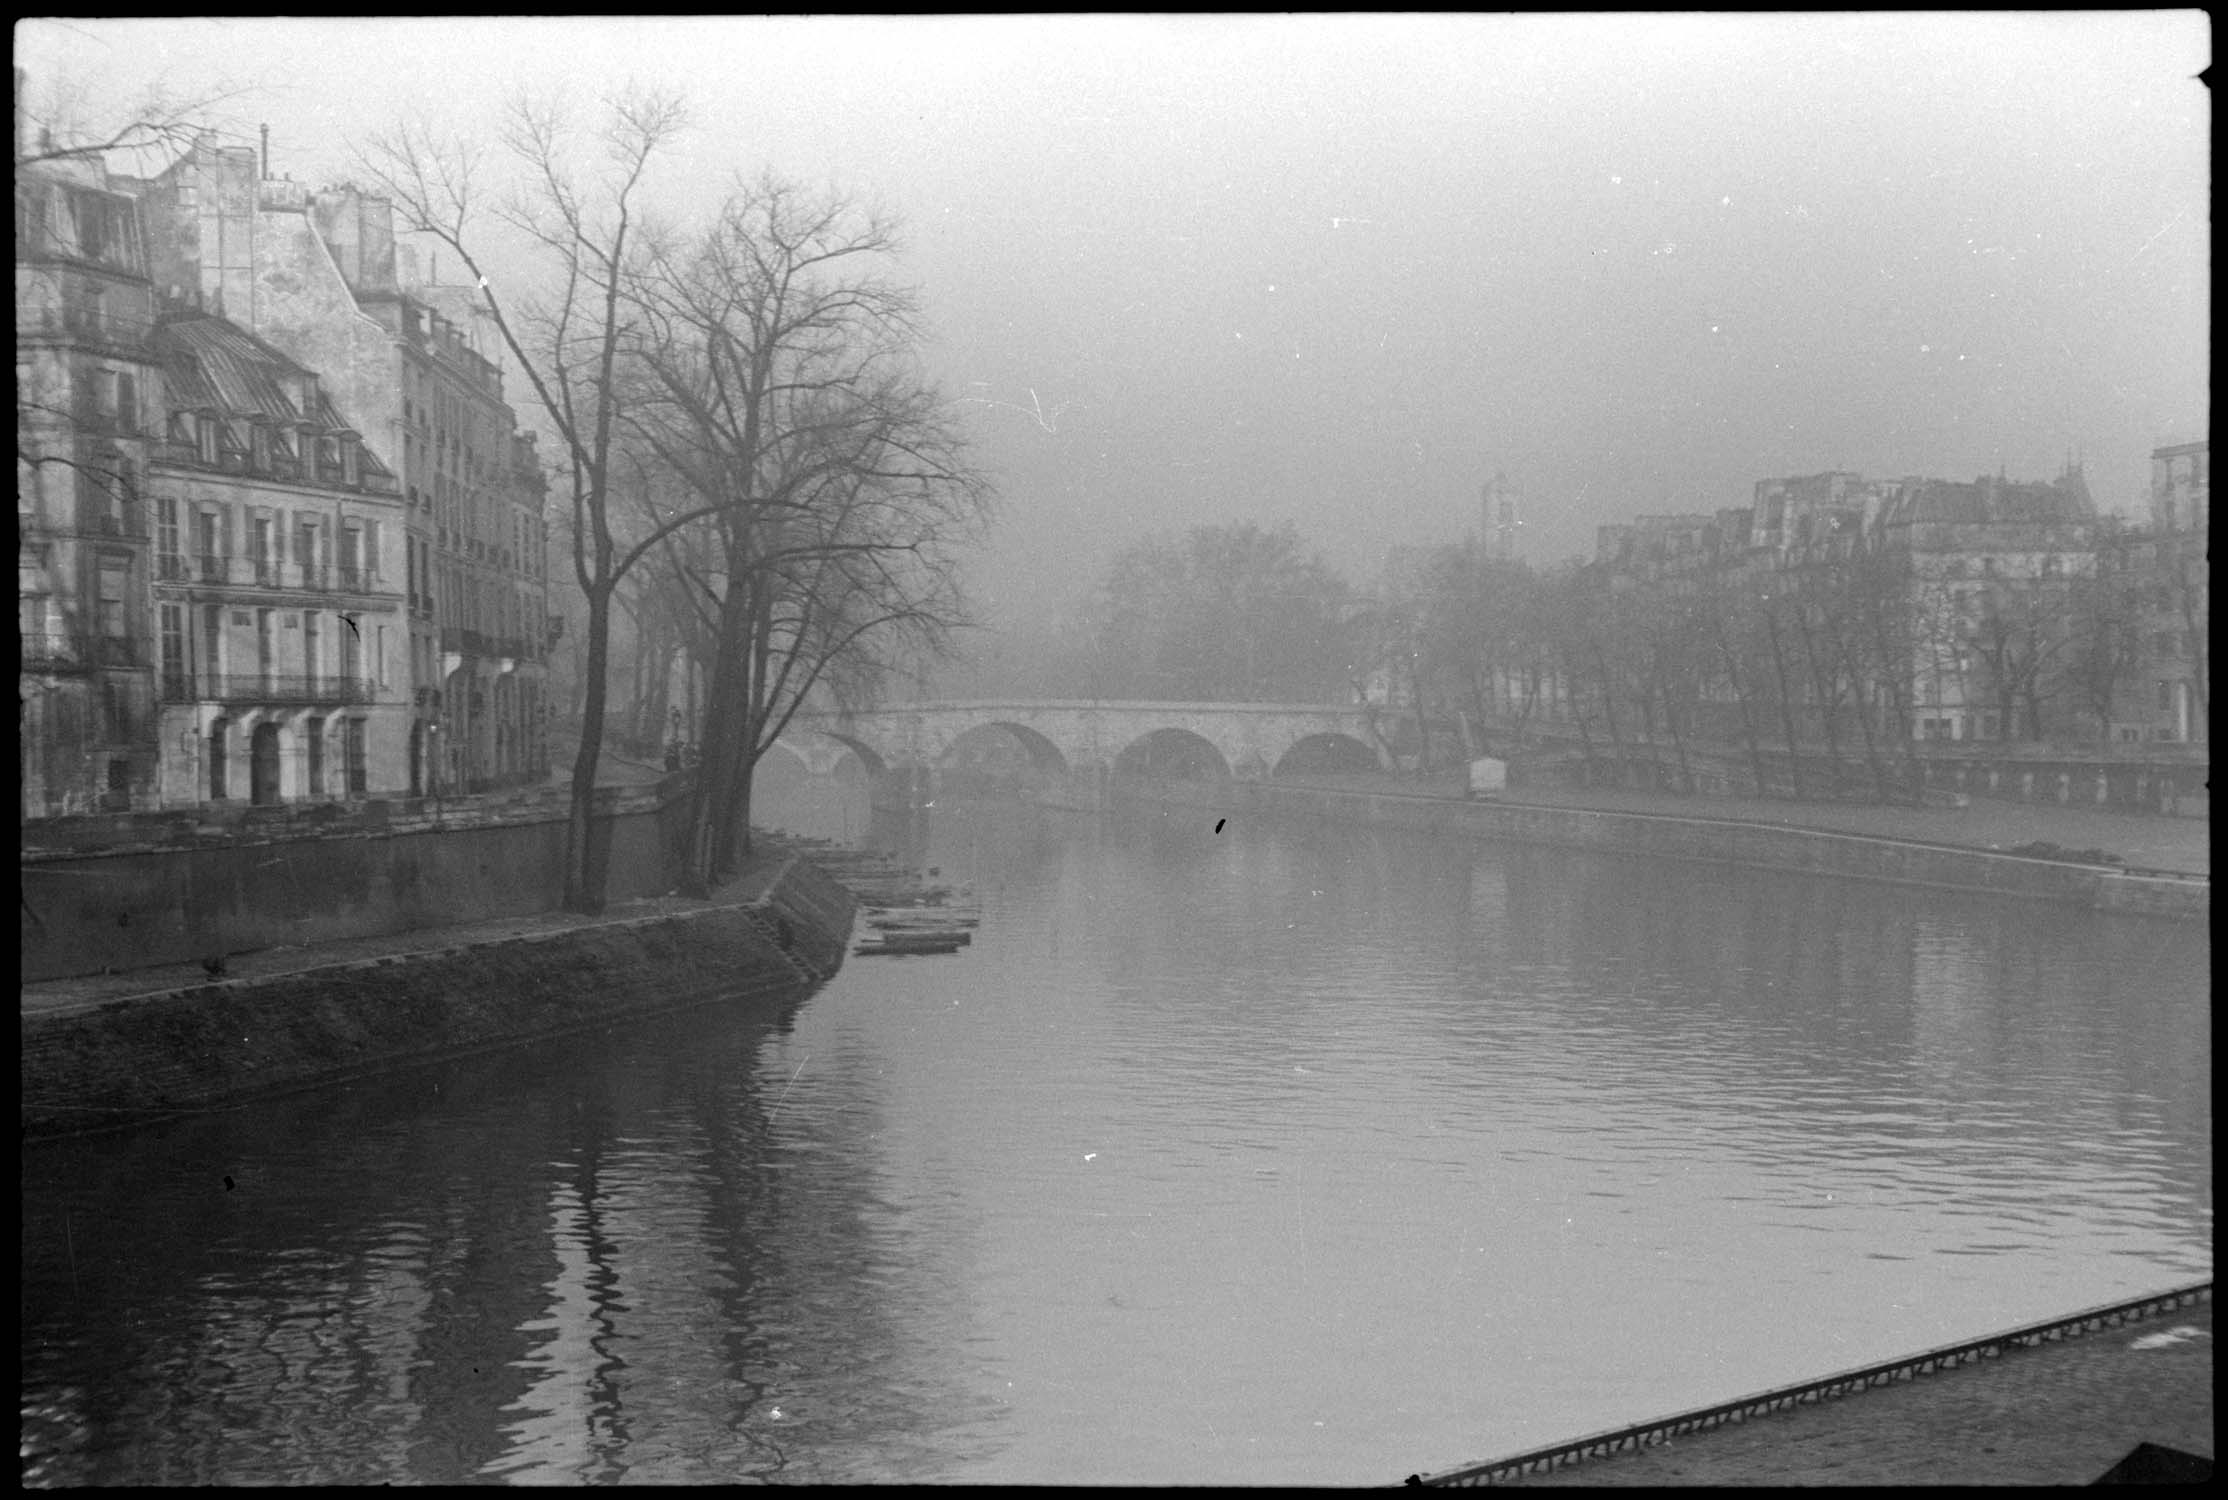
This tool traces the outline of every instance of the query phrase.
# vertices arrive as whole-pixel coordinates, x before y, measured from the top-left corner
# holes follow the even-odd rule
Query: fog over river
[[[1094,816],[985,801],[873,816],[856,784],[792,779],[758,810],[801,831],[873,841],[974,890],[982,923],[956,957],[857,960],[782,1018],[713,1009],[114,1137],[25,1149],[25,1475],[34,1482],[726,1481],[1385,1482],[2200,1278],[2212,1269],[2209,948],[2204,928],[1998,898],[1324,825],[1269,825],[1142,805]]]

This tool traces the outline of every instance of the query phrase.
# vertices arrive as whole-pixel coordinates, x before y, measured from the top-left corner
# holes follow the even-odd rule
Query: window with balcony
[[[364,568],[364,533],[360,527],[343,525],[339,534],[339,586],[345,590],[360,590],[365,587]]]
[[[217,510],[201,510],[195,516],[196,541],[200,562],[200,574],[204,581],[220,582],[225,580],[226,527],[223,516]]]
[[[258,676],[264,682],[269,682],[276,671],[276,649],[275,610],[264,608],[255,611],[255,618]]]
[[[344,749],[348,792],[352,797],[363,797],[368,787],[368,770],[366,721],[360,718],[350,718],[345,721]]]
[[[162,604],[159,608],[160,654],[163,698],[167,701],[182,701],[188,698],[184,607],[176,604]]]
[[[315,522],[305,520],[297,523],[296,543],[297,561],[301,572],[303,588],[320,590],[326,586],[322,568],[323,558],[319,535],[319,528]]]
[[[178,503],[174,496],[164,495],[155,499],[157,542],[157,561],[158,577],[167,580],[181,580],[187,575],[181,549]]]
[[[98,577],[97,616],[98,632],[104,642],[124,640],[129,635],[127,607],[130,561],[127,556],[103,554],[99,560]]]

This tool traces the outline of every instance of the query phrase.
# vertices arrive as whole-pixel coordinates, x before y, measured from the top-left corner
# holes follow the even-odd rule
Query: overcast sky
[[[557,89],[584,99],[631,78],[684,91],[697,126],[659,183],[675,205],[761,167],[877,197],[908,223],[905,276],[921,285],[936,334],[930,362],[967,411],[1004,496],[1003,521],[974,582],[993,618],[1018,626],[1058,609],[1134,536],[1209,520],[1294,521],[1355,582],[1367,581],[1388,543],[1448,540],[1475,524],[1479,486],[1502,469],[1525,497],[1528,553],[1542,562],[1590,547],[1593,526],[1637,513],[1744,505],[1757,478],[1841,468],[1879,475],[2051,477],[2078,450],[2103,504],[2139,507],[2154,444],[2207,429],[2209,329],[2209,24],[2187,12],[2030,15],[466,20],[27,22],[16,33],[18,67],[85,81],[121,108],[156,80],[182,92],[249,86],[222,114],[243,139],[270,124],[274,170],[315,185],[347,173],[348,139],[407,116],[486,131],[507,91]]]

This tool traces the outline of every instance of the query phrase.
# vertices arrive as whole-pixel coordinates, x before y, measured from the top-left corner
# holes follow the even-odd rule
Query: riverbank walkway
[[[1501,800],[1516,805],[1558,806],[1759,823],[1988,850],[2008,850],[2042,841],[2076,852],[2097,849],[2119,856],[2127,866],[2209,875],[2210,831],[2209,818],[2112,811],[1973,796],[1965,808],[1918,808],[1653,793],[1616,789],[1525,786],[1508,790]],[[1419,776],[1355,773],[1278,777],[1278,783],[1335,790],[1461,799],[1467,773],[1455,770]]]
[[[1493,1476],[1494,1487],[1938,1485],[2081,1485],[2093,1483],[2143,1442],[2207,1458],[2213,1457],[2213,1308],[2209,1300],[2057,1341],[2007,1349],[1997,1356],[1734,1423],[1726,1423],[1531,1474]],[[1436,1482],[1462,1482],[1452,1473]]]

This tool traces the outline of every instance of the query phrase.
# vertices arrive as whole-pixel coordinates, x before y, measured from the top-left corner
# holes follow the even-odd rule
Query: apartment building
[[[149,343],[155,311],[142,236],[131,198],[112,189],[98,163],[65,160],[17,171],[16,187],[16,337],[18,397],[19,665],[19,813],[26,817],[125,809],[151,799],[156,778],[149,598],[149,512],[143,491],[152,414],[158,409],[157,372]]]
[[[159,699],[159,800],[166,806],[243,801],[256,804],[363,797],[404,788],[410,702],[402,582],[385,562],[404,516],[396,477],[337,414],[317,375],[227,320],[189,312],[159,322],[152,341],[160,361],[166,421],[150,452],[146,484],[154,519],[153,594]]]
[[[401,521],[380,536],[382,576],[401,580],[407,702],[402,787],[413,795],[468,792],[537,779],[548,769],[546,537],[540,469],[505,397],[499,355],[474,288],[429,286],[396,238],[392,205],[349,186],[315,192],[272,174],[258,151],[205,138],[160,176],[135,186],[147,221],[151,275],[318,375],[336,413],[395,477],[401,500]]]
[[[2146,648],[2145,670],[2126,709],[2125,738],[2172,742],[2209,741],[2209,439],[2161,446],[2152,452],[2148,506],[2150,527],[2134,559],[2148,579],[2140,628]]]

